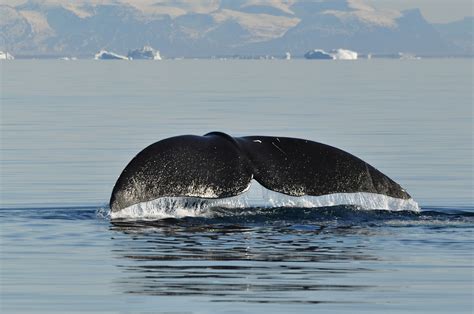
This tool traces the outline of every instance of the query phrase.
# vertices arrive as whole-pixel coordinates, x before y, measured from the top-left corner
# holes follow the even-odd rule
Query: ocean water
[[[381,313],[409,312],[468,313],[473,312],[474,276],[473,124],[473,61],[469,59],[425,60],[360,60],[355,62],[287,61],[173,60],[158,62],[27,60],[1,62],[0,223],[0,311],[6,313],[57,313],[92,312],[115,313],[173,313],[340,312]],[[267,135],[299,137],[333,145],[362,158],[402,185],[420,205],[420,212],[372,210],[343,206],[322,208],[216,209],[211,216],[146,220],[109,218],[107,205],[113,185],[126,164],[143,148],[159,139],[182,134],[203,134],[219,130],[236,136]]]

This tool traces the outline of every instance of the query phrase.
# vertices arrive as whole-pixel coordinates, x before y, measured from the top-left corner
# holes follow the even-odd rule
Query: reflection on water
[[[133,262],[120,265],[127,277],[119,282],[125,292],[152,295],[179,295],[183,296],[198,295],[210,297],[212,301],[222,301],[229,298],[234,301],[261,302],[320,302],[325,300],[301,299],[300,292],[307,293],[319,290],[342,291],[368,289],[372,287],[354,282],[345,284],[327,283],[324,279],[328,277],[340,276],[351,272],[369,272],[374,270],[353,266],[349,267],[340,265],[340,261],[349,260],[353,261],[376,259],[368,253],[363,243],[352,245],[325,233],[323,226],[295,226],[291,225],[246,227],[237,225],[181,226],[166,222],[152,223],[141,223],[113,222],[112,229],[122,231],[128,240],[121,239],[115,242],[113,252],[122,258]],[[347,227],[332,231],[342,235],[356,232]]]
[[[470,215],[447,215],[434,212],[416,213],[412,212],[362,211],[352,208],[336,207],[321,209],[289,209],[255,210],[256,215],[224,216],[213,218],[166,219],[155,221],[139,221],[111,220],[111,230],[116,231],[113,238],[113,253],[119,260],[118,265],[124,276],[115,282],[123,293],[162,296],[204,296],[215,302],[294,303],[365,303],[386,301],[354,298],[354,293],[373,293],[377,291],[403,289],[383,281],[374,282],[347,280],[347,277],[378,277],[377,273],[384,272],[379,265],[391,260],[392,256],[383,253],[376,238],[391,236],[384,226],[392,224],[428,224],[441,220],[458,221],[463,225],[473,225]]]
[[[467,211],[434,208],[419,213],[409,212],[365,211],[352,208],[335,207],[316,209],[254,209],[243,212],[217,211],[214,218],[191,218],[150,221],[111,220],[103,218],[104,210],[93,208],[64,208],[0,210],[0,229],[2,244],[0,252],[2,287],[0,312],[68,312],[73,307],[82,312],[121,312],[125,309],[141,313],[171,312],[177,309],[183,312],[228,312],[235,304],[242,313],[270,312],[277,313],[327,311],[374,312],[396,311],[407,312],[469,312],[472,307],[472,277],[466,275],[472,272],[472,235],[474,220],[472,208]]]

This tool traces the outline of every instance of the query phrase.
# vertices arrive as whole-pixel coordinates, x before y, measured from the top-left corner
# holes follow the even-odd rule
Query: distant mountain
[[[299,0],[195,0],[191,1],[165,0],[144,0],[138,1],[116,0],[78,0],[74,1],[46,0],[32,0],[16,6],[0,5],[0,49],[19,56],[50,55],[92,56],[102,48],[126,55],[129,50],[149,45],[160,50],[165,57],[181,56],[190,57],[225,55],[283,55],[287,50],[297,57],[314,48],[326,49],[345,48],[363,53],[388,54],[403,52],[425,55],[473,55],[472,17],[455,23],[432,25],[425,20],[419,10],[402,11],[378,10],[359,0],[321,0],[317,1]]]
[[[450,42],[468,55],[474,55],[474,17],[467,17],[462,20],[450,23],[444,24],[434,24],[435,29],[438,31],[441,36],[441,38],[448,42]]]

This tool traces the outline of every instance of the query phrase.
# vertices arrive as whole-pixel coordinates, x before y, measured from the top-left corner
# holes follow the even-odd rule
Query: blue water
[[[351,62],[182,60],[158,62],[40,61],[1,62],[1,129],[0,266],[1,289],[0,310],[4,312],[213,313],[296,312],[450,312],[471,313],[474,282],[473,121],[473,60],[376,60]],[[344,206],[318,209],[217,210],[212,218],[200,217],[151,221],[109,220],[107,204],[114,182],[127,162],[142,148],[162,138],[182,134],[203,134],[216,129],[234,135],[271,135],[300,137],[333,145],[355,154],[399,182],[421,204],[421,212],[366,211]]]

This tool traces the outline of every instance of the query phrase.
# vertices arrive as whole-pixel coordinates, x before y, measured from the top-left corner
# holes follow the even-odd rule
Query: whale
[[[266,195],[269,201],[266,206],[303,207],[341,205],[352,205],[377,208],[415,209],[419,207],[406,190],[393,180],[363,160],[345,151],[329,145],[304,139],[286,137],[256,136],[233,137],[223,132],[211,132],[202,136],[192,135],[184,135],[167,138],[150,145],[138,153],[123,170],[116,182],[112,192],[109,205],[111,212],[115,213],[129,209],[163,205],[164,200],[176,206],[186,206],[197,203],[212,206],[223,206],[236,203],[226,201],[236,199],[249,192],[252,186],[258,186],[266,191]]]

